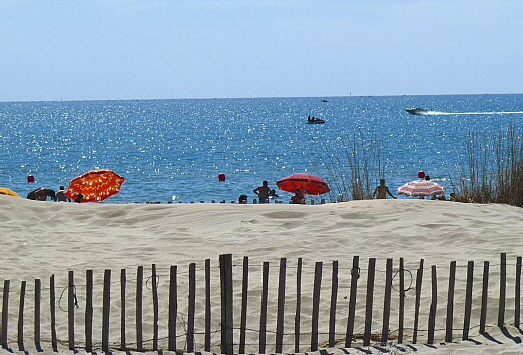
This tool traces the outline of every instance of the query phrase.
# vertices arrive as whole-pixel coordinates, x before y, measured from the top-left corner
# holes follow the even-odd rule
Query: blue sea
[[[378,139],[383,155],[383,176],[376,176],[376,185],[384,177],[393,193],[401,184],[417,178],[417,172],[422,170],[449,189],[449,176],[455,175],[466,144],[468,133],[475,132],[493,134],[506,129],[511,123],[520,128],[523,121],[523,94],[509,95],[471,95],[360,97],[208,99],[47,102],[14,102],[0,103],[0,148],[0,185],[16,191],[23,196],[37,187],[57,189],[82,173],[94,169],[111,169],[126,178],[120,192],[105,201],[112,203],[144,202],[148,201],[175,202],[237,200],[240,194],[248,194],[250,202],[255,196],[251,191],[265,180],[275,189],[277,180],[297,172],[306,172],[323,177],[328,183],[333,184],[318,165],[329,154],[343,158],[345,154],[340,142],[354,136],[363,141]],[[430,115],[411,115],[404,110],[410,107],[422,107],[433,110]],[[309,115],[324,119],[326,124],[306,124]],[[283,201],[288,201],[290,194],[278,190]],[[27,183],[28,174],[37,178],[34,184]],[[226,174],[226,182],[218,182],[219,173]]]

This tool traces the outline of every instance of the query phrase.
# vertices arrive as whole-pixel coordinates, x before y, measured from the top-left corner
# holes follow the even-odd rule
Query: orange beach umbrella
[[[71,180],[68,187],[64,193],[68,197],[75,200],[79,194],[83,195],[82,202],[96,202],[101,201],[119,192],[125,178],[117,174],[113,171],[109,169],[100,169],[98,170],[91,170]]]

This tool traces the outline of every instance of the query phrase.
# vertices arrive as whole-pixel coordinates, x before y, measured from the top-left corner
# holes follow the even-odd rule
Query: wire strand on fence
[[[66,291],[71,287],[73,288],[74,304],[76,308],[79,308],[78,301],[76,293],[76,286],[74,285],[70,285],[72,286],[68,286],[64,287],[58,300],[58,305],[59,309],[63,312],[68,313],[68,310],[64,310],[61,305],[61,301],[65,292]]]

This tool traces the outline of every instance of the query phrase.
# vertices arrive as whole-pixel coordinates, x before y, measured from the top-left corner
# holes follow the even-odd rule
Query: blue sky
[[[0,0],[0,101],[51,100],[245,97],[383,95],[478,93],[521,93],[523,81],[523,0],[315,0],[185,0],[89,0]]]

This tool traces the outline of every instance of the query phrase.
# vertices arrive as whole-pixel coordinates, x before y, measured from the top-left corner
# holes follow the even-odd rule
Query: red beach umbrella
[[[277,185],[281,190],[294,193],[301,191],[305,194],[314,195],[318,195],[326,193],[330,191],[328,184],[321,178],[313,175],[302,173],[297,173],[284,178],[276,182]]]
[[[82,202],[96,202],[101,201],[119,192],[125,178],[117,174],[113,171],[109,169],[100,169],[98,170],[92,170],[77,177],[71,180],[68,187],[64,193],[68,197],[75,200],[78,195],[82,193],[83,197]]]
[[[444,193],[445,188],[441,185],[429,180],[418,180],[414,181],[411,181],[399,187],[397,191],[399,195],[405,195],[415,197],[436,196]]]

